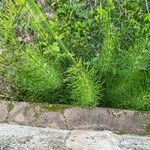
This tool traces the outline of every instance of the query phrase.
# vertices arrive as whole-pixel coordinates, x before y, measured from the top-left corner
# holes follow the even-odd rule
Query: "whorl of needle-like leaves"
[[[15,77],[14,81],[17,86],[21,88],[21,90],[26,92],[31,96],[39,98],[41,98],[45,97],[53,91],[60,87],[62,83],[61,72],[59,66],[56,62],[49,61],[45,58],[40,56],[41,55],[36,52],[36,49],[28,48],[24,53],[23,51],[22,60],[21,58],[22,62],[16,69]]]
[[[96,75],[95,70],[92,68],[83,66],[81,62],[80,62],[68,69],[69,76],[69,80],[70,82],[69,86],[71,87],[71,97],[73,100],[75,104],[82,106],[94,106],[99,103],[102,97],[102,88],[101,84],[97,78]]]

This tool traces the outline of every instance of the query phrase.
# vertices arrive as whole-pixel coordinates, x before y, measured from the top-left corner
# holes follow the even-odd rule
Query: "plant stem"
[[[147,0],[145,0],[146,6],[146,8],[149,15],[149,9]]]
[[[146,10],[147,8],[147,12],[149,15],[149,11],[148,4],[147,0],[145,0]]]

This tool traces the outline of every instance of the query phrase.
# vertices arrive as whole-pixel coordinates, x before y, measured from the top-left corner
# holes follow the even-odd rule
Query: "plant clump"
[[[0,75],[7,87],[9,84],[11,88],[11,93],[0,91],[0,96],[5,97],[12,97],[20,100],[24,99],[30,101],[70,104],[82,106],[99,106],[120,108],[142,110],[150,110],[150,21],[150,2],[145,0],[125,1],[100,0],[96,1],[92,0],[80,1],[78,2],[74,0],[70,1],[58,0],[47,1],[21,0],[14,1],[12,0],[3,0],[0,4]]]

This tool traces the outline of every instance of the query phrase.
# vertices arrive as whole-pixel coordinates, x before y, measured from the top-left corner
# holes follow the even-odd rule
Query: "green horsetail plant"
[[[15,6],[11,0],[7,0],[9,1],[2,2],[0,3],[4,3],[4,5],[0,4],[0,13],[1,11],[0,16],[0,47],[2,47],[2,49],[5,49],[5,47],[9,47],[10,45],[10,49],[13,44],[15,45],[16,41],[14,37],[15,37],[13,30],[13,26],[14,20],[19,8]]]
[[[103,8],[101,3],[100,2],[100,6],[97,7],[96,12],[95,20],[99,25],[102,31],[101,30],[102,37],[101,48],[99,49],[97,57],[95,58],[93,63],[94,67],[97,72],[98,75],[100,76],[103,83],[102,85],[103,93],[103,99],[105,99],[105,95],[109,86],[109,82],[111,82],[111,79],[115,73],[114,63],[114,59],[116,55],[116,49],[120,39],[119,38],[119,30],[118,32],[114,24],[111,20],[111,18],[110,11],[114,9],[114,5],[113,1],[109,0],[106,2],[106,6]],[[107,100],[104,100],[103,103],[104,107]]]
[[[118,31],[115,31],[115,27],[113,23],[111,22],[110,11],[114,9],[114,5],[113,1],[109,0],[108,0],[106,4],[105,8],[102,8],[102,5],[99,6],[96,11],[97,11],[97,16],[96,14],[95,18],[101,28],[102,32],[102,45],[100,50],[99,51],[98,57],[95,59],[97,60],[95,64],[94,64],[96,68],[101,74],[105,75],[106,72],[110,72],[112,68],[112,62],[114,57],[116,45],[119,40],[118,35]]]
[[[112,20],[111,16],[110,11],[113,7],[107,8],[107,3],[104,9],[101,5],[97,10],[97,15],[95,19],[99,22],[102,29],[103,40],[99,55],[96,59],[94,66],[97,66],[94,68],[98,69],[101,75],[104,82],[103,86],[104,90],[104,105],[107,106],[112,107],[136,109],[145,110],[150,110],[150,101],[149,97],[150,89],[149,63],[150,59],[149,39],[149,32],[142,31],[149,28],[148,24],[149,20],[145,21],[142,25],[135,20],[136,19],[131,19],[130,23],[128,23],[128,27],[124,26],[121,32],[121,28],[123,25],[119,27],[120,31],[114,31],[115,27]],[[121,38],[124,38],[126,31],[130,28],[136,27],[136,32],[133,40],[128,49],[123,49],[120,45],[126,44],[124,40],[122,44]],[[111,0],[107,2],[112,2]]]
[[[42,27],[44,24],[44,26],[49,34],[54,37],[54,38],[58,43],[60,47],[61,49],[62,47],[62,53],[68,54],[71,58],[73,63],[73,66],[67,70],[69,70],[70,71],[67,71],[73,75],[73,76],[69,77],[71,85],[71,97],[76,103],[81,105],[84,106],[96,105],[101,98],[99,95],[101,93],[98,87],[98,83],[94,82],[94,75],[93,71],[87,70],[89,69],[82,68],[82,65],[80,65],[80,69],[83,71],[80,73],[78,73],[77,70],[73,70],[76,72],[72,73],[71,72],[72,68],[74,68],[75,69],[78,64],[74,58],[73,58],[71,53],[68,50],[61,40],[55,33],[52,29],[50,25],[34,1],[34,0],[29,1],[27,0],[27,4],[30,6],[31,10],[34,15],[36,19],[38,19]],[[85,78],[83,77],[85,74]],[[99,86],[100,87],[101,87],[100,83]],[[82,88],[82,92],[80,91]],[[75,77],[77,78],[75,79],[74,77]],[[73,77],[74,79],[72,80]],[[93,76],[92,74],[93,72]],[[85,96],[86,95],[88,96]]]
[[[72,98],[74,103],[80,106],[95,106],[99,104],[102,98],[102,88],[101,84],[97,78],[96,73],[94,69],[95,68],[87,68],[86,66],[84,67],[81,62],[80,62],[73,66],[68,69],[69,78],[68,76],[70,82],[69,85],[69,86],[72,90],[71,91],[71,98]]]
[[[41,49],[39,49],[38,44],[34,43],[29,46],[20,44],[22,46],[21,57],[19,60],[19,65],[14,68],[15,72],[12,80],[15,85],[24,97],[28,99],[31,98],[35,100],[40,98],[45,100],[46,98],[51,97],[51,95],[54,91],[61,87],[63,78],[62,80],[63,75],[61,73],[61,69],[59,64],[58,59],[47,59],[44,55],[50,54],[50,51],[53,51],[53,47],[55,49],[54,51],[63,55],[65,55],[71,59],[68,65],[69,74],[71,87],[71,99],[77,104],[84,106],[91,106],[96,105],[101,98],[99,95],[101,92],[97,82],[95,82],[94,75],[94,70],[92,69],[86,68],[80,65],[80,71],[74,70],[74,73],[71,72],[72,68],[77,68],[78,64],[72,56],[73,54],[68,51],[68,50],[60,38],[55,32],[51,26],[51,25],[46,19],[42,12],[40,10],[36,3],[32,0],[21,1],[17,0],[17,4],[19,4],[21,8],[25,7],[25,8],[29,9],[31,13],[34,17],[37,22],[40,29],[38,31],[48,35],[57,41],[53,43],[58,43],[59,47],[58,48],[56,44],[46,43],[46,51],[40,53]],[[61,51],[58,50],[60,46]],[[79,90],[82,89],[82,92]],[[12,29],[13,32],[13,26]]]
[[[10,0],[3,3],[3,7],[1,7],[0,20],[1,27],[0,40],[3,51],[1,57],[0,55],[1,65],[0,72],[4,74],[2,75],[7,78],[7,80],[14,86],[15,92],[17,89],[16,97],[18,92],[24,95],[20,97],[27,98],[32,97],[32,99],[44,99],[48,100],[48,96],[50,96],[52,91],[54,91],[59,88],[62,84],[62,78],[61,69],[60,69],[58,64],[53,60],[49,61],[41,54],[37,44],[30,44],[30,46],[28,46],[19,42],[14,28],[16,16],[18,15],[18,11],[20,11],[20,6],[16,5],[16,3]]]
[[[49,61],[36,52],[36,48],[30,47],[29,47],[23,52],[22,59],[24,62],[21,63],[19,67],[17,67],[15,77],[14,83],[23,91],[21,92],[26,92],[28,96],[32,99],[38,99],[40,98],[44,100],[44,99],[48,98],[48,95],[50,98],[51,93],[55,90],[59,88],[62,84],[61,70],[59,66],[56,62]]]
[[[3,69],[11,66],[11,58],[14,57],[13,54],[14,50],[20,49],[22,47],[19,44],[19,43],[16,38],[15,33],[13,29],[14,22],[16,15],[20,8],[15,5],[14,4],[11,0],[7,0],[9,1],[0,2],[3,4],[0,4],[0,49],[2,50],[1,57],[1,65],[2,67],[3,65]],[[4,65],[6,66],[4,68],[3,64]]]
[[[4,98],[7,97],[12,97],[13,93],[12,94],[11,88],[9,72],[11,72],[11,74],[13,74],[13,70],[14,66],[13,67],[14,62],[17,58],[16,54],[15,56],[14,54],[14,50],[20,49],[20,46],[17,41],[15,37],[15,35],[13,31],[14,20],[20,8],[15,5],[14,4],[11,0],[7,0],[9,1],[2,1],[0,4],[0,52],[0,69],[1,87],[3,88],[0,92],[1,96],[2,94]],[[8,91],[8,93],[4,92],[7,91]],[[7,90],[8,88],[9,90],[9,91]],[[3,82],[4,81],[6,82]]]
[[[126,53],[126,55],[122,55],[121,57],[122,61],[120,61],[120,67],[116,67],[117,72],[117,76],[115,77],[111,83],[108,83],[109,87],[107,93],[107,98],[111,99],[111,105],[117,105],[118,107],[127,108],[129,107],[138,109],[143,110],[149,110],[150,108],[149,102],[150,100],[148,94],[149,96],[150,90],[150,80],[149,66],[148,62],[150,59],[149,39],[145,34],[145,38],[141,37],[142,33],[138,33],[138,36],[134,43],[129,49]]]
[[[148,22],[143,21],[143,24],[139,24],[134,20],[136,28],[136,32],[134,36],[134,41],[130,44],[129,48],[123,51],[118,51],[118,55],[114,61],[115,63],[114,68],[116,69],[116,73],[113,77],[109,77],[111,78],[107,83],[106,98],[108,101],[107,105],[112,107],[125,108],[144,110],[150,110],[150,100],[149,96],[150,90],[150,69],[149,65],[150,59],[150,41],[149,39],[150,35],[147,31],[150,27]]]
[[[133,1],[114,1],[110,0],[104,1],[98,1],[94,3],[89,0],[86,2],[81,1],[76,4],[76,2],[72,2],[60,0],[55,3],[46,1],[44,6],[40,5],[33,0],[3,0],[0,6],[0,48],[4,49],[0,57],[0,75],[7,78],[13,85],[14,91],[24,98],[36,100],[40,101],[40,99],[45,101],[57,103],[58,102],[71,103],[83,106],[90,106],[101,105],[106,107],[125,108],[129,109],[150,110],[150,31],[150,21],[149,6],[150,2],[137,0]],[[24,35],[31,32],[33,37],[28,43],[20,39],[20,30]],[[54,16],[57,15],[52,20],[45,15],[45,6],[48,10],[54,10]],[[61,24],[57,24],[57,21],[61,21]],[[44,7],[42,12],[40,7]]]

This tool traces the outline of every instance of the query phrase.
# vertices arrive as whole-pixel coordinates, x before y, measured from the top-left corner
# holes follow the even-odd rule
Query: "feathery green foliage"
[[[12,30],[11,34],[14,34],[16,39],[15,44],[21,48],[21,52],[17,49],[14,54],[19,57],[19,62],[17,62],[18,65],[15,64],[15,59],[12,59],[14,66],[13,72],[7,71],[7,75],[9,72],[9,78],[21,96],[21,98],[31,99],[35,101],[37,99],[41,99],[46,100],[50,102],[49,98],[55,93],[59,94],[63,91],[59,89],[62,87],[63,77],[64,76],[62,72],[67,70],[70,65],[75,68],[76,64],[75,58],[71,57],[73,56],[67,49],[61,40],[57,35],[52,27],[50,22],[48,22],[34,1],[26,1],[26,7],[23,11],[32,19],[28,24],[36,28],[31,29],[35,32],[38,32],[38,34],[35,38],[35,41],[30,41],[27,43],[23,39],[23,44],[19,43],[18,39],[17,34],[14,33],[14,29],[12,26],[11,30]],[[78,104],[80,100],[81,96],[83,101],[81,106],[94,105],[98,102],[98,92],[97,84],[90,85],[90,87],[94,91],[89,93],[89,84],[83,86],[81,82],[81,87],[84,88],[82,93],[75,93],[79,94],[71,98],[74,100],[76,99],[76,103]],[[82,74],[77,74],[79,79],[83,74],[86,74],[88,70],[82,70]],[[92,79],[90,77],[90,72],[86,80],[86,82],[92,83]],[[85,95],[88,94],[89,98],[84,100],[83,94]],[[58,42],[50,42],[48,36],[51,36],[51,40],[54,41],[56,40]],[[21,3],[16,3],[22,8],[22,1]],[[44,37],[48,39],[44,41],[40,36]],[[61,65],[63,67],[64,63],[66,64],[64,69],[61,69]],[[30,10],[31,13],[27,13],[26,9]],[[53,97],[53,101],[59,101]],[[70,63],[68,67],[68,62],[63,61],[69,61]],[[75,91],[75,88],[73,88],[72,91]],[[12,20],[15,21],[14,17]],[[38,26],[35,25],[38,23]],[[20,18],[18,18],[20,22]],[[26,27],[27,29],[30,27]],[[17,30],[18,33],[18,29]]]
[[[57,89],[61,86],[62,83],[61,70],[56,62],[49,61],[42,57],[36,51],[36,49],[31,50],[33,49],[30,47],[23,52],[22,59],[20,60],[24,61],[16,69],[15,78],[14,83],[23,91],[21,92],[26,92],[30,97],[32,99],[38,99],[40,98],[44,100],[45,99],[49,96],[50,96],[51,92]]]
[[[62,84],[62,75],[60,67],[59,69],[59,64],[52,59],[50,60],[43,56],[41,56],[42,54],[39,49],[39,44],[21,44],[18,39],[16,32],[20,32],[16,29],[17,31],[14,30],[15,22],[14,22],[16,18],[18,12],[21,7],[11,1],[10,2],[6,1],[8,2],[4,2],[4,6],[1,11],[5,11],[8,13],[3,13],[1,19],[2,26],[4,30],[4,32],[1,32],[1,39],[3,52],[1,58],[3,61],[3,67],[6,67],[3,71],[6,75],[10,83],[12,83],[15,88],[15,92],[17,89],[17,93],[24,94],[23,98],[36,100],[37,99],[46,99],[50,96],[52,91],[56,90],[58,87],[59,89]],[[18,10],[16,9],[17,5],[18,6]],[[14,12],[14,14],[11,13]],[[7,27],[8,24],[8,29]],[[13,39],[8,39],[11,38]],[[1,71],[2,73],[2,68]]]
[[[34,0],[17,0],[16,2],[10,0],[0,3],[0,42],[3,52],[0,57],[0,67],[1,75],[9,82],[13,85],[14,91],[19,92],[18,97],[30,99],[42,99],[50,102],[75,104],[83,106],[94,106],[98,105],[108,107],[125,108],[129,109],[150,110],[150,22],[150,1],[141,0],[130,1],[126,0],[120,1],[104,0],[106,1],[98,0],[99,1],[89,0],[77,2],[74,0],[70,1],[62,0],[54,0],[42,2],[42,1],[35,3]],[[54,100],[50,101],[51,97]]]
[[[128,50],[125,54],[120,55],[121,59],[120,57],[119,67],[115,67],[116,71],[115,75],[111,81],[111,83],[108,83],[107,88],[108,86],[107,93],[107,99],[108,97],[110,101],[109,103],[118,107],[127,108],[130,106],[132,108],[137,108],[143,110],[149,110],[149,104],[150,98],[149,100],[148,94],[150,91],[150,83],[149,64],[150,56],[149,39],[147,35],[143,38],[142,33],[138,33],[138,39],[136,39],[134,43]]]
[[[149,102],[150,100],[148,95],[150,87],[149,65],[150,55],[150,50],[149,43],[150,39],[149,32],[145,31],[146,28],[146,30],[150,29],[149,21],[145,21],[146,14],[139,18],[138,17],[140,16],[132,16],[136,14],[132,14],[131,17],[131,21],[127,22],[130,26],[130,28],[137,29],[133,32],[134,38],[132,42],[128,41],[126,41],[130,44],[124,49],[121,47],[123,43],[127,42],[125,41],[121,41],[119,37],[118,38],[117,47],[116,45],[116,50],[113,50],[114,54],[114,58],[110,66],[111,70],[106,70],[110,73],[109,74],[104,76],[105,80],[105,99],[106,106],[108,106],[120,108],[128,108],[144,110],[149,110]],[[120,38],[124,38],[123,35],[125,36],[129,36],[127,32],[128,32],[129,28],[128,30],[124,26],[122,32],[120,29],[119,33],[122,37]],[[137,6],[137,11],[140,12],[141,10],[138,4]],[[117,37],[116,35],[116,39],[117,41]]]
[[[70,81],[69,85],[71,89],[71,97],[74,101],[74,103],[76,103],[81,106],[93,106],[98,104],[98,100],[101,100],[102,96],[103,95],[99,95],[103,92],[101,91],[102,89],[101,84],[97,78],[96,73],[94,69],[95,68],[85,68],[82,64],[81,62],[80,62],[75,65],[77,66],[74,66],[70,67],[68,71],[69,77],[69,81]]]

